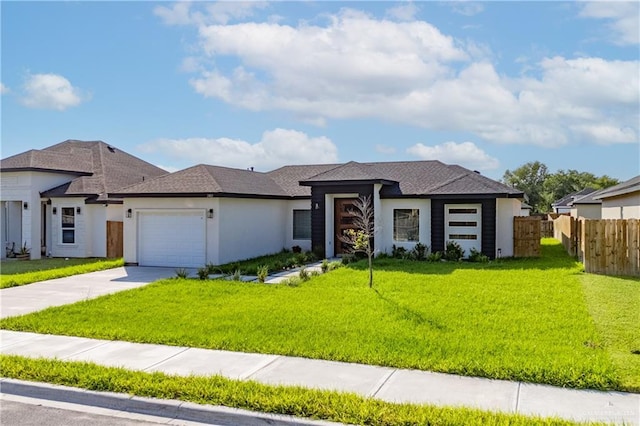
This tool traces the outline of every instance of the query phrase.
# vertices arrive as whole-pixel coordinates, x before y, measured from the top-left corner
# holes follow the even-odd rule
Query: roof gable
[[[640,192],[640,175],[637,176],[626,181],[608,188],[604,189],[594,198],[602,200],[603,199],[618,196],[624,195],[635,192]]]

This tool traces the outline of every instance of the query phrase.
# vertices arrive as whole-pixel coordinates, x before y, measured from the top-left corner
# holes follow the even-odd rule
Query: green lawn
[[[591,304],[610,303],[615,309],[624,309],[629,299],[640,297],[638,281],[627,281],[626,298],[610,295],[612,284],[607,277],[600,295],[586,299],[581,265],[565,255],[561,245],[553,240],[544,240],[541,259],[505,260],[487,264],[414,262],[389,259],[377,260],[374,289],[367,288],[367,272],[360,263],[315,278],[296,287],[220,281],[166,280],[141,288],[3,321],[0,326],[9,329],[165,344],[289,355],[437,371],[502,379],[511,379],[581,388],[637,390],[637,368],[640,356],[616,357],[615,352],[628,350],[624,337],[634,332],[615,315],[596,315]],[[612,333],[607,321],[621,329],[621,334]],[[622,362],[631,362],[635,367],[622,367]]]
[[[47,258],[45,259],[23,261],[2,261],[0,264],[0,288],[4,288],[28,284],[35,282],[74,275],[91,272],[122,266],[124,265],[123,259],[85,258]]]
[[[229,380],[218,376],[200,377],[184,377],[170,376],[160,373],[135,372],[122,369],[99,366],[89,363],[36,359],[0,355],[0,370],[3,376],[23,380],[45,382],[88,389],[96,391],[126,393],[139,396],[188,401],[202,404],[221,405],[277,414],[283,414],[334,421],[349,424],[378,425],[506,425],[515,426],[570,425],[578,423],[553,419],[545,419],[520,415],[497,413],[465,408],[439,407],[428,405],[395,404],[347,393],[307,389],[299,387],[271,386],[248,381]]]

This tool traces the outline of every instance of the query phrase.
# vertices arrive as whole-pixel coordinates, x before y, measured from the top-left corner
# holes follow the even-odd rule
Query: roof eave
[[[39,172],[58,173],[62,173],[74,175],[79,176],[89,176],[93,175],[93,172],[75,171],[56,169],[41,168],[31,167],[17,167],[15,168],[0,168],[0,172],[17,172],[32,171]]]
[[[299,186],[342,186],[355,185],[372,184],[393,185],[399,183],[396,181],[385,179],[365,179],[363,180],[329,180],[313,181],[311,180],[299,181]]]

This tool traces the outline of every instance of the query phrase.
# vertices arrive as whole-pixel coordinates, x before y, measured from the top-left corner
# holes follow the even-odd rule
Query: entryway
[[[481,222],[482,213],[481,204],[445,204],[445,244],[449,241],[453,241],[459,244],[465,251],[465,256],[469,255],[472,248],[481,251],[481,233],[482,229]]]
[[[348,229],[354,229],[353,222],[353,216],[350,212],[354,210],[354,202],[358,199],[354,198],[336,198],[334,201],[334,229],[335,251],[334,255],[337,256],[348,253],[350,248],[348,244],[340,241],[339,237],[345,233]]]

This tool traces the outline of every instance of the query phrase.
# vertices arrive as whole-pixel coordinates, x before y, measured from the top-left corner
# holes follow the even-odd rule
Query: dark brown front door
[[[335,255],[338,256],[349,252],[349,245],[339,240],[339,236],[343,234],[346,230],[354,228],[353,223],[353,216],[350,212],[354,210],[354,202],[357,199],[351,198],[336,198],[334,201],[334,211]]]

